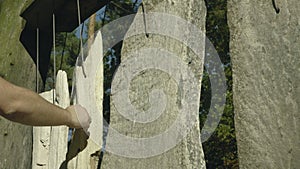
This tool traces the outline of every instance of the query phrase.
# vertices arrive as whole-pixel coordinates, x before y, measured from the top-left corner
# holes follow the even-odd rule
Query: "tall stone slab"
[[[144,2],[144,9],[140,8],[138,14],[134,19],[126,35],[123,45],[121,55],[121,64],[117,71],[112,83],[110,124],[107,137],[106,150],[102,163],[101,168],[106,169],[155,169],[176,168],[184,169],[205,168],[205,162],[200,137],[200,130],[198,116],[200,96],[201,77],[203,69],[204,56],[205,28],[205,24],[206,10],[204,1],[200,0],[170,0],[166,1],[150,0]],[[172,73],[183,71],[182,67],[176,61],[180,62],[187,66],[195,76],[196,82],[191,84],[196,90],[192,92],[192,89],[187,87],[187,78],[181,74],[177,82]],[[190,91],[195,98],[196,103],[192,109],[192,113],[187,111],[183,118],[180,114],[181,108],[189,104],[187,95],[183,91]],[[193,41],[192,38],[183,39],[191,35],[197,38],[200,52],[196,54],[190,49],[189,42]],[[179,128],[189,128],[187,123],[192,123],[193,119],[195,122],[187,133],[181,133]],[[189,27],[187,23],[191,23],[203,33],[193,34],[192,27]],[[170,53],[175,54],[178,60],[167,59]],[[117,99],[113,99],[121,93],[126,93],[123,98]],[[182,20],[186,21],[186,27],[181,27]],[[119,104],[125,100],[127,104],[121,105]],[[176,126],[178,121],[184,125]],[[179,127],[172,131],[174,126]],[[156,26],[161,27],[156,31]],[[138,112],[132,112],[134,108]],[[160,105],[164,105],[162,109]]]
[[[276,13],[271,0],[266,1],[254,0],[230,0],[228,3],[228,21],[230,29],[230,50],[232,59],[233,73],[233,93],[235,113],[235,120],[240,168],[299,168],[300,164],[300,111],[299,107],[300,103],[300,42],[300,2],[297,0],[292,0],[274,1],[276,6],[280,8],[280,12]]]
[[[49,156],[50,144],[51,130],[51,126],[45,126],[41,127],[33,127],[33,139],[32,158],[32,169],[49,169]],[[46,92],[40,93],[40,96],[47,100],[47,101],[52,103],[53,101],[53,90],[51,90]]]
[[[32,2],[33,0],[24,1],[20,0],[13,1],[7,0],[1,0],[0,3],[0,70],[0,76],[14,84],[28,88],[32,90],[35,90],[36,69],[34,63],[19,40],[24,24],[24,20],[19,15],[28,2]],[[26,169],[31,167],[32,141],[32,127],[10,122],[0,116],[0,147],[1,151],[0,156],[0,168],[24,168]]]
[[[87,50],[87,56],[82,60],[81,56],[78,57],[74,72],[75,75],[73,79],[74,94],[75,96],[74,102],[83,106],[88,111],[92,121],[88,130],[89,136],[82,130],[76,130],[71,141],[67,156],[67,163],[68,169],[96,169],[98,165],[99,158],[103,140],[102,135],[103,137],[103,117],[102,113],[103,105],[102,107],[103,99],[103,79],[104,81],[103,72],[103,50],[102,35],[100,31],[95,34],[95,38],[91,46]]]
[[[68,132],[69,128],[66,126],[43,126],[41,127],[33,127],[33,140],[32,163],[32,169],[44,169],[59,168],[64,165],[62,163],[66,160],[66,156],[68,147]],[[67,108],[70,104],[69,90],[68,89],[67,75],[65,71],[59,70],[56,77],[56,88],[46,92],[41,93],[40,95],[49,102],[53,104],[53,95],[55,98],[55,104],[63,108]]]
[[[69,127],[65,126],[52,126],[51,128],[50,143],[49,156],[48,165],[49,169],[52,168],[59,168],[66,159],[66,156],[68,148],[68,135]],[[68,85],[67,75],[65,71],[59,70],[57,74],[56,82],[55,95],[55,104],[65,109],[66,108],[70,105],[70,101]]]

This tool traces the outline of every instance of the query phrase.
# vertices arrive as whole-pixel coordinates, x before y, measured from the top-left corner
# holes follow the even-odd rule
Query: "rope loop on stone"
[[[149,37],[149,33],[147,31],[147,27],[146,16],[146,12],[145,11],[143,1],[141,4],[143,16],[144,24],[145,34],[147,38]]]
[[[280,12],[280,8],[277,7],[275,0],[272,0],[272,3],[276,13],[278,14]]]

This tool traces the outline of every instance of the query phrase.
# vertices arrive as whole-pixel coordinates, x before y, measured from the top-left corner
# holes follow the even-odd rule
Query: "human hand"
[[[76,105],[72,105],[66,108],[66,109],[70,114],[70,124],[68,126],[71,128],[81,129],[81,128],[87,131],[90,125],[91,121],[91,119],[86,109],[80,105],[78,104]]]

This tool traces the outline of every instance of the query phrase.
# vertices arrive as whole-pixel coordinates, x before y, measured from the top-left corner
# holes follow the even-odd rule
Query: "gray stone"
[[[42,127],[33,127],[33,139],[32,158],[32,169],[49,169],[49,157],[51,130],[51,126],[44,126]],[[51,90],[46,92],[40,93],[40,96],[47,100],[47,101],[52,103],[53,99],[53,90]]]
[[[73,78],[75,91],[75,99],[72,101],[83,106],[88,111],[92,121],[88,130],[90,134],[88,139],[86,138],[85,133],[78,134],[80,131],[74,134],[69,150],[67,157],[69,169],[96,169],[98,165],[99,153],[101,149],[102,145],[103,121],[102,109],[103,97],[103,60],[102,62],[103,54],[103,50],[102,35],[100,31],[96,34],[94,41],[91,46],[88,50],[88,54],[83,63],[81,61],[81,56],[78,57],[75,69],[75,77]],[[81,137],[75,137],[79,135]],[[77,150],[80,149],[80,152]]]
[[[51,127],[50,140],[50,144],[48,165],[49,169],[54,168],[59,168],[66,159],[66,157],[68,146],[68,133],[69,127],[65,126],[53,126]],[[70,104],[69,92],[66,72],[59,70],[57,74],[56,82],[55,95],[56,105],[60,106],[62,108],[67,108]]]
[[[134,20],[126,35],[129,38],[124,40],[122,51],[121,64],[115,75],[112,87],[112,96],[110,120],[110,127],[107,138],[107,152],[105,152],[101,168],[108,169],[138,169],[177,168],[184,169],[205,168],[205,164],[200,137],[200,132],[198,115],[200,95],[201,75],[203,70],[204,54],[204,34],[193,35],[191,27],[183,29],[179,26],[179,22],[173,22],[162,17],[152,21],[150,17],[150,12],[159,12],[174,15],[183,19],[193,24],[200,30],[205,32],[205,22],[206,10],[204,1],[196,0],[187,1],[171,0],[167,1],[147,0],[144,4],[146,15],[146,31],[151,31],[129,37],[140,29],[144,30],[144,21],[141,16],[142,9],[139,9],[139,13]],[[161,32],[174,34],[185,38],[192,34],[193,36],[198,37],[199,43],[200,58],[182,41],[162,35],[155,34],[151,34],[152,27],[155,27],[160,18],[163,20],[166,27],[161,24]],[[195,76],[196,81],[191,84],[194,88],[188,88],[186,75],[179,76],[179,82],[171,76],[172,72],[185,71],[177,63],[163,58],[169,52],[175,54],[180,62],[189,67],[191,71]],[[188,100],[189,96],[184,92],[188,92],[195,97],[195,104],[192,110],[191,116],[186,115],[182,118],[179,113],[181,108],[189,104]],[[128,90],[128,95],[122,98],[130,100],[128,105],[118,106],[123,100],[114,100],[114,96],[124,92]],[[154,137],[159,136],[160,134],[164,136],[156,145],[141,139],[149,140]],[[174,133],[168,131],[178,118],[182,126],[178,126]],[[131,80],[125,70],[133,70],[137,67],[139,70]],[[185,128],[189,127],[187,123],[191,123],[195,122],[187,133],[180,133],[180,127]],[[154,118],[163,103],[167,104],[161,115]],[[130,105],[139,111],[143,112],[143,114],[131,114]],[[128,111],[122,112],[130,114],[125,118],[119,108],[126,110],[129,107]],[[141,115],[150,115],[147,122],[141,118]],[[155,65],[157,68],[142,70],[150,65]],[[185,42],[190,43],[193,39],[187,38]],[[176,142],[175,147],[165,148]],[[148,55],[142,52],[150,52],[150,60]],[[123,146],[127,140],[128,146]],[[125,135],[129,140],[123,139]],[[118,131],[122,138],[117,135]],[[163,151],[158,154],[157,150]],[[148,38],[145,33],[149,33]],[[160,89],[163,93],[158,92]],[[172,138],[168,138],[171,134]],[[151,53],[153,56],[151,60]]]
[[[68,146],[68,132],[69,128],[66,126],[44,126],[40,127],[33,127],[33,140],[32,163],[32,169],[43,169],[60,168],[66,159],[67,150]],[[55,90],[51,90],[46,92],[41,93],[40,95],[49,102],[53,104],[53,95],[56,99],[55,104],[63,108],[67,108],[70,104],[69,92],[68,88],[67,75],[65,71],[59,70],[56,77],[56,86]]]
[[[300,100],[300,47],[300,4],[298,0],[280,1],[275,1],[280,9],[280,13],[276,14],[271,0],[266,1],[254,0],[230,0],[228,3],[228,21],[230,29],[230,50],[232,59],[233,73],[233,89],[235,116],[236,135],[237,139],[240,168],[280,168],[284,169],[289,168],[299,168],[300,164],[300,114],[299,110]]]
[[[35,88],[35,82],[36,76],[34,63],[19,40],[21,32],[23,28],[24,20],[19,16],[25,4],[31,0],[26,1],[22,0],[10,1],[12,0],[1,0],[0,5],[0,76],[9,81],[17,85],[25,87],[34,90]],[[0,156],[0,168],[7,169],[15,168],[26,169],[31,168],[32,140],[32,127],[14,123],[0,117],[0,147],[1,151]]]

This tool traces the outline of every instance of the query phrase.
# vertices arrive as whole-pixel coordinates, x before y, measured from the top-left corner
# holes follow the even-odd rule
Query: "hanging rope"
[[[53,40],[53,82],[52,103],[55,104],[56,97],[55,93],[56,83],[56,44],[55,40],[56,42],[55,31],[56,33],[55,27],[56,23],[55,25],[55,1],[53,0],[52,3],[53,1],[52,8],[53,6],[52,17],[52,24],[53,28],[52,26]],[[51,125],[50,129],[50,133],[52,133],[53,128]],[[52,142],[53,137],[50,137],[50,142]],[[48,165],[50,162],[50,157],[48,160]]]
[[[272,0],[272,4],[274,8],[276,13],[278,14],[280,12],[280,8],[277,7],[275,0]]]
[[[109,2],[105,7],[104,15],[102,19],[102,28],[105,24],[105,21],[107,9],[109,8],[109,5],[111,1],[109,1]]]
[[[62,68],[63,61],[66,44],[67,38],[68,35],[66,31],[65,33],[64,44],[63,46],[61,58],[60,67],[59,69],[61,70]]]
[[[77,4],[78,16],[78,23],[80,31],[80,47],[81,53],[80,51],[81,55],[82,67],[83,74],[86,78],[86,75],[84,67],[84,62],[83,64],[84,60],[83,46],[82,37],[82,31],[83,31],[81,27],[80,28],[81,22],[81,18],[80,9],[80,5],[79,0],[77,0]]]
[[[133,10],[135,8],[138,1],[139,0],[135,0],[135,2],[133,4]]]
[[[146,16],[146,12],[145,11],[143,2],[141,3],[142,11],[143,15],[144,25],[145,34],[147,38],[149,37],[149,33],[147,31],[147,27]]]
[[[36,33],[36,93],[39,93],[39,80],[38,76],[39,68],[39,29],[37,26]]]
[[[55,27],[56,23],[55,25],[55,15],[53,11],[53,104],[55,104],[56,97],[55,93],[56,83],[56,41],[55,43],[56,39],[55,32],[56,32]],[[54,5],[53,6],[54,8]],[[54,12],[54,9],[53,10]]]
[[[36,17],[36,21],[37,25],[36,26],[36,93],[39,93],[39,75],[38,77],[39,69],[39,25],[38,27],[39,23],[39,13],[37,13]]]
[[[78,43],[79,41],[78,46],[77,56],[79,56],[81,51],[81,40],[79,39]],[[84,30],[84,24],[82,24],[81,29]],[[82,37],[83,35],[82,36],[83,31],[82,30],[81,35]]]

